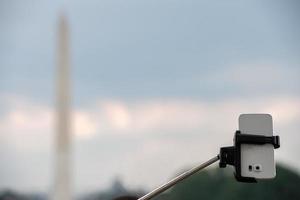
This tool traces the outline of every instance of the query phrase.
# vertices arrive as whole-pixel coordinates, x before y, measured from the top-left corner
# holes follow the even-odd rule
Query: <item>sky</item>
[[[121,178],[128,187],[150,189],[162,183],[184,168],[206,161],[217,154],[221,146],[231,145],[234,132],[238,127],[238,116],[242,113],[269,113],[273,116],[274,132],[281,137],[282,147],[275,152],[276,160],[300,172],[300,162],[297,154],[300,150],[299,122],[300,116],[300,66],[300,41],[299,2],[290,0],[286,1],[240,1],[156,0],[125,0],[81,1],[77,0],[61,1],[30,0],[26,1],[1,0],[0,7],[0,187],[25,191],[50,191],[53,183],[55,116],[55,94],[58,20],[63,12],[69,21],[72,71],[72,137],[73,193],[89,192],[107,188],[115,178]]]

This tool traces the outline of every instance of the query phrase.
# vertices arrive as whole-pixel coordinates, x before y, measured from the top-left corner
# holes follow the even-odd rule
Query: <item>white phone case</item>
[[[276,172],[274,158],[274,146],[271,144],[258,145],[254,144],[241,144],[241,175],[244,177],[252,177],[258,179],[270,179],[276,177]],[[239,129],[241,132],[241,134],[249,134],[269,136],[273,136],[273,127],[272,116],[268,114],[243,114],[239,116]]]

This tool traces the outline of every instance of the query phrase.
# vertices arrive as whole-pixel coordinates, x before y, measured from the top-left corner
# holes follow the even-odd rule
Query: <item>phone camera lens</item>
[[[252,165],[249,165],[248,167],[249,171],[252,171]]]

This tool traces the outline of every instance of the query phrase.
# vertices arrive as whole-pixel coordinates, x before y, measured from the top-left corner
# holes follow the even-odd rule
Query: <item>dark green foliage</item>
[[[125,198],[120,198],[120,200],[124,199],[125,200],[129,199],[128,200],[132,199],[132,197],[141,196],[145,194],[143,191],[139,190],[130,190],[124,186],[121,180],[118,179],[114,180],[110,188],[110,189],[92,194],[87,195],[79,199],[82,200],[110,200],[119,199],[119,197],[123,197]]]
[[[45,196],[47,195],[42,193],[29,194],[25,194],[14,191],[8,190],[3,190],[5,191],[0,191],[0,200],[44,200],[48,197]]]
[[[235,181],[233,174],[233,170],[229,168],[225,169],[218,169],[220,168],[211,169],[198,173],[175,186],[167,192],[153,199],[154,200],[198,200],[202,199],[213,200],[287,200],[300,200],[300,176],[296,173],[286,168],[279,165],[277,168],[277,176],[275,179],[267,181],[261,181],[257,183],[240,183]],[[76,199],[81,200],[111,200],[120,196],[141,196],[145,193],[141,190],[129,190],[123,185],[121,181],[115,180],[110,189],[83,196]],[[0,194],[0,200],[48,200],[45,195],[22,195],[12,191],[2,191]]]
[[[240,183],[235,180],[232,174],[232,169],[214,169],[207,171],[201,172],[191,177],[174,187],[166,193],[154,199],[155,200],[196,200],[200,199],[219,200],[241,200],[239,199],[248,200],[264,200],[268,199],[277,200],[282,200],[286,199],[291,200],[300,200],[300,179],[299,175],[279,165],[277,168],[277,177],[272,180],[260,181],[257,183]]]

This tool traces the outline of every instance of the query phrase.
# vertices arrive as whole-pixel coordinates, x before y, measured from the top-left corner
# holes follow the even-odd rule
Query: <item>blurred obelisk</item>
[[[52,196],[52,200],[71,200],[71,185],[70,187],[71,165],[70,163],[71,159],[71,135],[70,104],[70,80],[69,75],[70,71],[69,44],[69,33],[67,20],[66,16],[62,13],[59,18],[58,31],[58,52],[57,63],[58,67],[57,72],[57,107],[56,126],[55,151],[54,159],[55,163],[54,180],[54,190]]]

